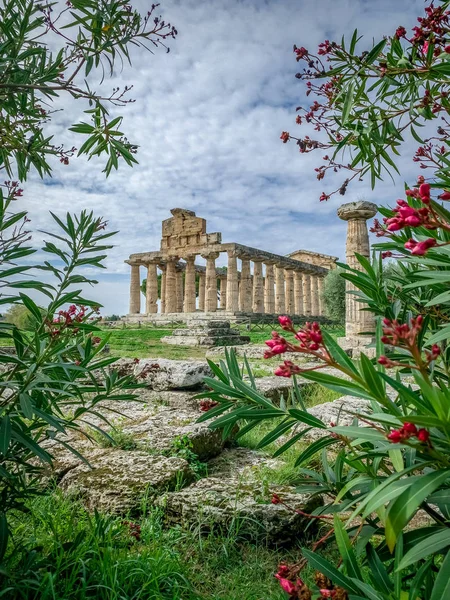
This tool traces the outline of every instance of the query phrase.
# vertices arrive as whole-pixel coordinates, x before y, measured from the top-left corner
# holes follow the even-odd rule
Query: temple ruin
[[[288,314],[294,316],[319,317],[323,315],[322,295],[324,278],[335,265],[337,257],[300,250],[284,256],[236,243],[222,243],[221,233],[207,233],[205,219],[199,217],[191,210],[177,208],[170,210],[173,216],[162,223],[162,236],[160,250],[132,254],[126,262],[131,266],[129,320],[157,320],[161,318],[188,319],[203,313],[212,317],[217,313],[229,319],[235,316],[257,317],[264,315]],[[145,308],[141,312],[141,266],[146,270],[146,297]],[[220,255],[227,253],[227,268],[216,268],[216,261]],[[199,256],[206,260],[206,267],[195,263]],[[160,295],[158,291],[158,270],[161,274]]]

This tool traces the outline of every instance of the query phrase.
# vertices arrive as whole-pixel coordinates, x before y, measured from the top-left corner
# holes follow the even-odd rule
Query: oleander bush
[[[343,278],[354,284],[361,307],[376,314],[373,349],[352,360],[316,322],[297,329],[288,317],[279,317],[284,334],[273,332],[266,355],[269,359],[289,351],[310,356],[318,365],[306,369],[286,360],[275,370],[276,375],[294,378],[292,403],[278,407],[257,392],[250,372],[245,380],[232,353],[219,366],[210,364],[218,378],[206,380],[217,405],[202,416],[202,420],[214,418],[211,428],[222,428],[225,436],[239,423],[244,434],[263,420],[278,419],[278,423],[259,443],[261,448],[285,436],[276,453],[281,455],[314,427],[323,434],[301,451],[296,462],[304,477],[299,490],[326,494],[326,505],[314,514],[330,524],[322,545],[333,539],[339,547],[341,563],[332,564],[312,549],[303,548],[303,559],[296,565],[281,565],[276,576],[289,598],[325,598],[439,600],[450,597],[450,395],[449,383],[450,291],[450,213],[445,204],[450,200],[449,151],[450,2],[426,6],[425,13],[411,33],[403,26],[368,49],[360,50],[361,38],[356,30],[350,41],[337,42],[324,41],[316,56],[303,47],[294,47],[296,58],[306,66],[296,77],[307,82],[307,94],[316,97],[309,109],[298,108],[297,124],[314,129],[314,135],[297,138],[283,131],[282,141],[296,140],[301,153],[320,151],[325,163],[316,169],[318,180],[330,173],[348,170],[348,176],[333,193],[323,193],[320,200],[327,200],[337,191],[343,196],[352,181],[370,174],[373,187],[386,171],[399,169],[396,156],[409,133],[420,145],[413,159],[423,171],[414,185],[408,186],[394,207],[380,207],[382,222],[375,220],[372,230],[379,239],[372,262],[359,255],[359,269],[344,267]],[[355,412],[352,426],[325,423],[308,413],[295,382],[298,377],[366,401],[368,414]],[[304,583],[301,574],[306,563],[318,571],[315,583]],[[322,469],[308,469],[308,462],[321,452]],[[429,131],[436,119],[438,124],[428,139],[418,133],[425,124]],[[283,497],[274,497],[273,502],[283,502]],[[341,162],[344,150],[347,154],[346,163]],[[382,268],[387,258],[391,267]],[[351,412],[351,402],[343,409]]]

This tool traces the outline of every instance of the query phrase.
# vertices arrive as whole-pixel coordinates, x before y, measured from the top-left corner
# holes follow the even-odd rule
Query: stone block
[[[89,510],[97,510],[103,512],[115,514],[139,514],[144,496],[153,497],[169,489],[175,489],[183,478],[186,482],[192,479],[192,473],[188,464],[184,459],[176,457],[153,456],[145,452],[109,449],[91,459],[91,467],[83,463],[68,472],[61,480],[60,487],[67,495],[81,500]]]
[[[311,498],[307,495],[295,494],[295,488],[288,486],[266,486],[256,481],[244,481],[236,477],[210,477],[201,480],[179,492],[169,493],[157,499],[156,504],[164,510],[165,520],[169,525],[180,524],[187,527],[197,526],[205,533],[212,530],[227,531],[232,524],[238,522],[240,535],[254,541],[263,540],[272,545],[283,546],[295,543],[314,533],[309,519],[281,505],[271,503],[272,494],[276,493],[292,508],[310,513],[324,503],[320,497]]]
[[[181,361],[168,359],[154,358],[142,359],[134,365],[133,373],[139,381],[145,382],[149,388],[159,391],[175,389],[187,389],[201,387],[204,376],[212,376],[212,373],[207,363],[202,361]]]

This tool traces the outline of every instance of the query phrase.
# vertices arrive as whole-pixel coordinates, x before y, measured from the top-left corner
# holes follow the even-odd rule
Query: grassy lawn
[[[108,335],[111,354],[115,356],[144,358],[148,357],[176,359],[204,359],[207,349],[202,347],[192,347],[174,346],[162,343],[161,338],[172,334],[173,329],[154,327],[156,328],[124,329],[103,329],[99,335],[103,338]],[[248,331],[245,326],[239,326],[241,333],[250,336],[251,343],[261,345],[270,337],[273,327],[268,325],[261,328],[259,327]],[[326,329],[335,337],[344,335],[344,328],[334,326]]]

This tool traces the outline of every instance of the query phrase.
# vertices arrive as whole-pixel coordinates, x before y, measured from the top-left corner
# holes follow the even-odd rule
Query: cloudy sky
[[[49,209],[60,215],[69,210],[93,209],[108,220],[111,228],[119,230],[104,273],[98,273],[99,285],[91,295],[104,305],[103,314],[128,312],[129,267],[123,263],[130,253],[159,249],[161,222],[173,207],[189,208],[208,220],[208,231],[221,231],[225,242],[237,242],[283,254],[302,248],[344,257],[345,224],[335,216],[341,197],[320,204],[318,198],[323,189],[333,189],[337,181],[316,182],[314,170],[320,159],[319,155],[300,155],[293,143],[282,144],[279,138],[282,129],[296,134],[295,107],[304,102],[304,85],[293,77],[298,69],[292,50],[293,43],[313,49],[326,38],[339,40],[342,34],[350,35],[356,26],[368,44],[402,25],[409,28],[423,11],[423,0],[205,0],[161,0],[160,13],[177,27],[179,34],[169,54],[158,50],[154,56],[143,51],[134,54],[134,65],[120,73],[105,86],[132,84],[135,103],[119,110],[125,116],[122,129],[130,140],[139,144],[138,165],[131,169],[125,165],[105,180],[102,160],[88,162],[82,158],[73,159],[68,167],[55,163],[52,180],[41,181],[33,177],[26,183],[24,200],[35,230],[50,228]],[[394,201],[403,183],[387,181],[372,192],[368,182],[352,185],[344,201],[363,198],[378,203]],[[82,144],[65,129],[81,117],[84,106],[77,102],[55,117],[53,128],[57,139],[69,146]],[[130,3],[146,11],[151,3],[142,0]],[[35,233],[35,243],[39,242],[43,234]],[[406,152],[408,160],[413,152],[413,147]]]

